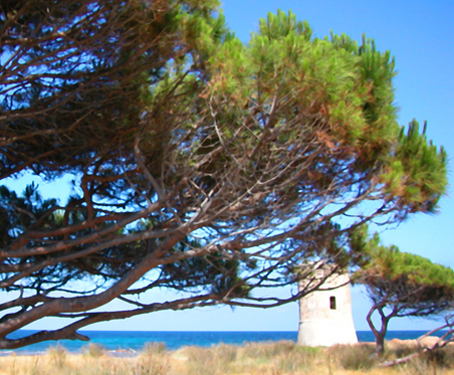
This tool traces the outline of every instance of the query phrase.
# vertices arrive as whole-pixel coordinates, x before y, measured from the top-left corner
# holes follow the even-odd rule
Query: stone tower
[[[332,274],[320,287],[321,290],[315,291],[300,299],[299,304],[300,319],[298,333],[298,344],[305,346],[330,346],[336,344],[353,344],[358,342],[352,316],[351,299],[349,277],[347,273]],[[311,284],[324,277],[326,272],[330,272],[330,268],[326,266],[315,271],[315,278]],[[308,281],[302,279],[298,286],[301,291],[307,285]]]

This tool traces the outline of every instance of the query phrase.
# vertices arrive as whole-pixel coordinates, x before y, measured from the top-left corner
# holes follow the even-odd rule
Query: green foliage
[[[447,155],[443,148],[437,151],[437,147],[427,140],[425,134],[427,123],[425,123],[422,134],[419,133],[419,125],[417,121],[414,120],[410,123],[406,135],[402,127],[398,138],[398,146],[396,149],[396,159],[400,160],[403,170],[407,177],[400,193],[405,196],[414,203],[413,211],[434,212],[438,201],[439,195],[434,192],[443,190],[447,185]]]
[[[362,249],[367,258],[367,263],[357,272],[356,277],[359,277],[360,282],[369,285],[374,285],[374,280],[378,282],[383,279],[393,282],[404,279],[406,284],[418,287],[440,288],[443,295],[454,297],[454,271],[448,267],[433,263],[427,258],[414,254],[402,252],[395,246],[388,247],[380,244],[379,234],[375,234],[370,240],[363,236],[367,233],[367,229],[363,227],[352,235],[351,242],[352,246]]]
[[[395,317],[432,316],[453,310],[454,292],[454,272],[451,268],[433,263],[428,259],[411,253],[400,252],[397,247],[392,245],[388,247],[381,244],[378,234],[369,239],[367,232],[367,227],[363,226],[354,231],[350,238],[350,246],[356,250],[364,253],[363,262],[360,269],[356,271],[352,278],[354,282],[364,285],[372,302],[372,306],[367,317],[368,323],[376,338],[378,354],[384,354],[384,342],[389,320]],[[376,328],[371,316],[376,312],[380,313],[381,329]]]
[[[253,290],[290,285],[300,276],[293,271],[297,265],[314,259],[343,266],[361,263],[368,248],[380,247],[377,241],[368,245],[365,234],[352,234],[350,247],[343,246],[347,237],[359,224],[379,217],[396,224],[414,212],[433,212],[446,189],[446,154],[429,142],[414,121],[407,132],[398,126],[392,81],[396,67],[389,51],[378,51],[372,38],[357,42],[344,35],[315,39],[308,23],[280,10],[259,21],[259,28],[245,45],[228,30],[217,0],[110,1],[34,0],[0,7],[0,20],[4,23],[0,43],[9,59],[0,76],[0,158],[0,178],[21,178],[28,173],[49,179],[66,174],[73,178],[72,196],[65,203],[41,198],[35,186],[28,187],[22,196],[4,187],[0,188],[0,237],[2,247],[0,289],[26,292],[26,306],[20,297],[3,308],[18,312],[0,317],[0,349],[61,336],[78,337],[71,329],[47,332],[19,341],[6,340],[6,335],[48,315],[78,318],[77,328],[96,322],[123,318],[147,312],[218,304],[271,306],[289,302],[265,293],[259,299]],[[450,275],[417,260],[400,260],[388,265],[390,278],[401,274],[415,262],[428,273],[407,273],[401,283],[431,282],[432,291]],[[169,288],[187,292],[186,297],[160,303],[139,301],[140,294],[154,288]],[[88,313],[116,298],[128,303],[129,310]],[[92,288],[78,287],[80,279],[89,282]],[[406,258],[395,251],[389,257]]]
[[[278,142],[288,142],[299,137],[297,129],[287,133],[285,129],[289,121],[314,116],[320,117],[325,124],[314,135],[327,146],[328,152],[346,160],[353,155],[356,159],[349,167],[349,173],[354,174],[374,170],[376,180],[384,185],[384,190],[389,199],[397,199],[401,208],[407,212],[432,212],[439,198],[445,191],[447,185],[446,174],[446,156],[443,150],[439,151],[427,141],[424,134],[419,134],[416,121],[410,124],[408,132],[400,131],[396,119],[392,79],[395,75],[394,62],[389,51],[383,52],[377,51],[373,40],[364,38],[361,45],[344,35],[340,36],[332,35],[330,40],[311,38],[311,31],[307,23],[297,22],[294,14],[278,11],[277,15],[269,14],[267,20],[261,20],[259,33],[253,33],[246,50],[235,38],[230,40],[212,56],[211,61],[216,73],[212,88],[213,102],[223,102],[223,107],[215,107],[219,122],[223,119],[231,124],[240,123],[239,118],[246,116],[244,110],[251,98],[258,108],[273,108],[274,98],[283,98],[279,103],[279,109],[272,117],[269,126],[273,134],[279,134]],[[225,138],[238,131],[223,123]],[[325,181],[319,180],[321,189],[334,181],[329,179]],[[250,137],[244,136],[242,142],[250,142]],[[229,97],[228,104],[223,101],[222,96]],[[249,129],[256,134],[260,134],[260,130]],[[312,129],[304,127],[305,135]],[[331,174],[325,170],[324,174]]]

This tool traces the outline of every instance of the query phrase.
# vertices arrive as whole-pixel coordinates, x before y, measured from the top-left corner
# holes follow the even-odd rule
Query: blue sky
[[[226,0],[223,4],[224,14],[230,27],[242,41],[247,42],[251,31],[258,30],[258,18],[265,17],[269,11],[274,12],[279,8],[285,11],[292,10],[300,20],[307,20],[314,31],[314,36],[322,38],[332,31],[337,34],[344,33],[360,41],[363,32],[367,37],[374,38],[378,49],[391,51],[396,60],[397,76],[394,81],[396,105],[400,108],[398,121],[404,126],[414,118],[421,122],[428,120],[428,137],[437,145],[443,145],[450,157],[449,168],[449,179],[452,185],[454,149],[454,131],[452,121],[454,117],[454,2],[439,0],[431,1],[372,1],[320,0],[316,1],[280,0]],[[449,188],[447,196],[440,201],[440,213],[436,215],[415,215],[396,228],[379,228],[384,243],[397,245],[401,250],[418,254],[429,258],[433,261],[450,267],[454,266],[453,244],[454,240],[454,210],[453,187]],[[360,290],[355,288],[352,295],[355,325],[357,329],[368,329],[365,317],[370,303]],[[390,325],[390,329],[424,329],[437,324],[429,320],[394,319]],[[296,306],[288,306],[279,320],[271,320],[270,328],[277,327],[277,322],[281,320],[283,329],[296,327],[289,322],[297,320]],[[271,316],[275,316],[272,311],[267,312]]]
[[[401,125],[406,124],[414,118],[421,122],[428,120],[428,136],[437,145],[443,145],[451,157],[449,167],[449,178],[452,184],[454,149],[454,133],[451,123],[454,118],[454,41],[454,2],[438,0],[431,1],[398,1],[294,0],[226,0],[223,4],[224,14],[230,27],[242,41],[248,42],[251,31],[257,31],[259,18],[266,17],[267,11],[275,12],[279,8],[285,11],[291,9],[301,21],[307,19],[317,37],[325,37],[332,29],[334,33],[345,33],[360,41],[363,32],[368,37],[374,38],[378,49],[383,50],[389,49],[396,60],[396,66],[399,73],[394,82],[396,90],[395,102],[400,109],[399,118]],[[232,310],[227,307],[199,309],[181,312],[160,312],[123,321],[110,322],[89,327],[89,329],[134,330],[278,330],[297,331],[298,319],[297,304],[293,303],[280,308],[265,310],[239,308]],[[403,251],[416,253],[448,266],[454,266],[452,247],[454,240],[454,200],[451,187],[447,196],[440,201],[440,214],[430,216],[420,214],[408,219],[397,228],[380,228],[382,240],[387,244],[395,244]],[[365,317],[370,304],[362,292],[355,287],[352,294],[355,325],[358,330],[368,329]],[[427,329],[437,324],[429,320],[393,319],[389,329]],[[54,328],[55,320],[35,323],[31,328]],[[167,298],[156,291],[156,298]]]

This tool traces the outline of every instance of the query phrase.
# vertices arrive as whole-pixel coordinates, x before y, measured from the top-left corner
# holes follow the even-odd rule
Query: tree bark
[[[385,337],[387,330],[387,326],[389,321],[389,317],[385,316],[381,308],[376,305],[373,305],[368,314],[366,319],[375,337],[376,347],[375,351],[376,355],[380,357],[383,356],[385,348],[384,343]],[[372,316],[375,311],[379,311],[381,318],[381,327],[380,331],[376,328],[372,321]]]

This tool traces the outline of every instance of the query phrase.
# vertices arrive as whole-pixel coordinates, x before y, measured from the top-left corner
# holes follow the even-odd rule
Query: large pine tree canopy
[[[345,35],[314,38],[307,22],[298,22],[293,12],[269,14],[245,45],[226,26],[217,1],[209,0],[108,0],[31,0],[0,3],[0,175],[4,183],[36,174],[49,181],[64,176],[73,176],[74,186],[66,201],[58,191],[53,199],[43,199],[36,186],[23,187],[24,192],[0,187],[1,290],[10,292],[8,301],[0,305],[0,348],[14,348],[41,341],[66,338],[87,339],[76,331],[89,324],[155,311],[221,304],[270,307],[298,299],[302,293],[278,299],[270,287],[290,285],[312,273],[294,271],[301,262],[349,264],[362,255],[346,245],[349,233],[361,224],[375,220],[396,224],[415,212],[433,212],[447,185],[445,152],[428,141],[415,120],[407,128],[398,125],[393,93],[394,61],[389,51],[379,52],[370,38],[358,42]],[[8,334],[47,316],[72,318],[65,327],[18,339],[7,338]],[[157,303],[141,303],[137,297],[151,288],[169,288],[182,292],[173,300]],[[126,301],[130,307],[120,311],[97,310],[112,300]]]

